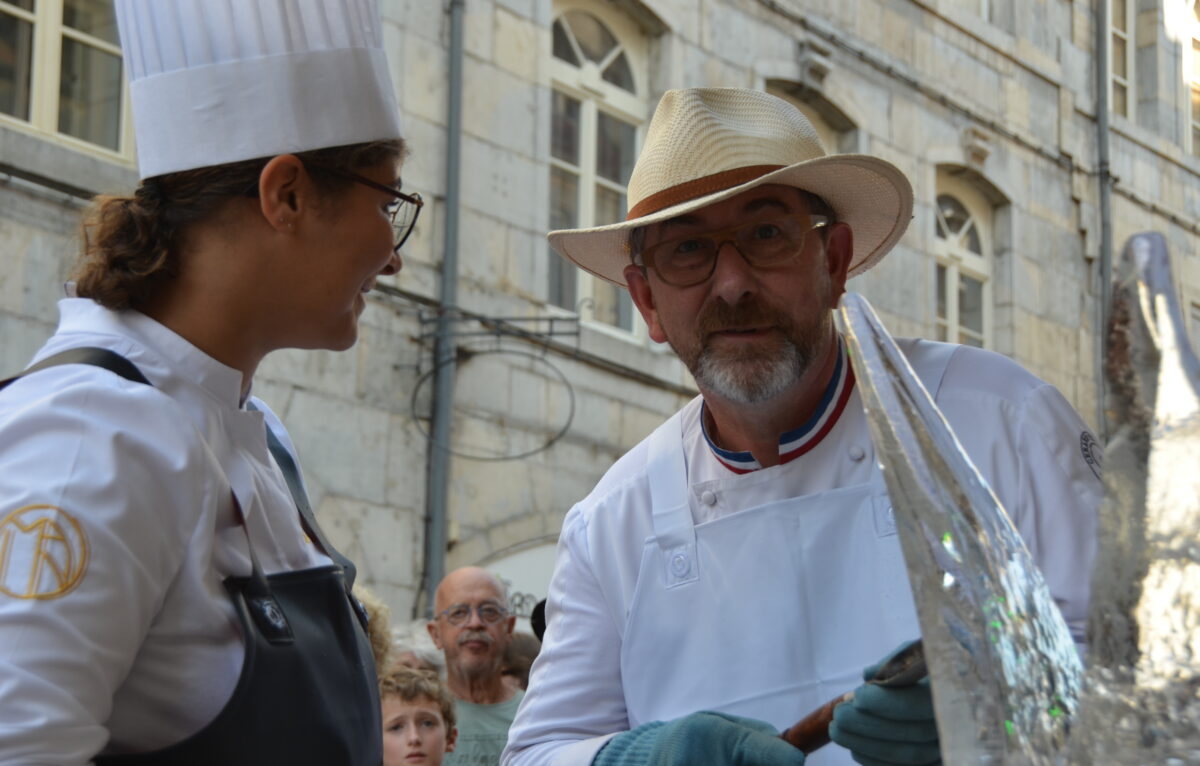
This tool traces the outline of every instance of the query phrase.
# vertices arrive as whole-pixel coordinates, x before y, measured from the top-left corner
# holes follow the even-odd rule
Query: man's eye
[[[704,245],[704,241],[699,239],[686,239],[678,242],[674,249],[674,253],[686,255],[691,254],[703,249]]]
[[[448,617],[453,620],[459,620],[467,618],[469,615],[469,609],[464,607],[459,607],[448,612]]]
[[[490,622],[498,619],[501,615],[500,611],[497,607],[484,606],[479,609],[480,617],[485,621]]]
[[[768,240],[780,236],[781,231],[778,225],[765,223],[754,226],[750,233],[752,239],[759,240]]]
[[[385,212],[390,215],[394,215],[398,210],[400,206],[401,201],[398,199],[393,199],[384,206]]]

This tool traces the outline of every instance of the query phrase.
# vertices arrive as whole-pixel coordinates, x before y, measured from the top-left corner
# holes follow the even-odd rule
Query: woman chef
[[[354,343],[365,296],[377,278],[400,270],[399,248],[415,221],[421,199],[398,191],[403,142],[374,0],[117,0],[116,7],[133,102],[141,181],[133,197],[98,197],[85,223],[84,253],[74,271],[74,296],[61,301],[59,329],[35,357],[35,368],[0,391],[0,763],[377,765],[381,760],[379,705],[370,648],[347,590],[354,573],[314,526],[284,428],[263,403],[249,395],[254,372],[266,354],[280,348],[346,349]]]

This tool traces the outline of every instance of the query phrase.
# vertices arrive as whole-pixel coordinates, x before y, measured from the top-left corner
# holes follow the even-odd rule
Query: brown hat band
[[[783,165],[756,165],[727,170],[685,182],[657,192],[642,200],[629,211],[626,218],[627,221],[646,216],[675,205],[742,184],[784,167]]]

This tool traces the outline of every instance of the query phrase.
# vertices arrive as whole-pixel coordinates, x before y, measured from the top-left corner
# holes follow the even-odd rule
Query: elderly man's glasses
[[[351,171],[323,166],[317,166],[320,170],[358,183],[393,196],[394,200],[387,206],[395,236],[394,249],[397,253],[411,234],[424,202],[418,193],[407,194],[393,187],[381,184]]]
[[[458,626],[469,620],[473,610],[482,622],[489,625],[494,624],[508,616],[508,610],[494,604],[485,604],[473,608],[466,604],[456,604],[439,613],[438,617],[444,617],[451,626]]]
[[[740,224],[720,230],[669,238],[647,246],[641,254],[641,261],[645,267],[653,269],[662,281],[672,286],[687,287],[702,283],[713,274],[720,249],[727,242],[731,242],[747,263],[755,267],[767,267],[778,266],[795,258],[803,251],[808,235],[814,230],[828,225],[831,219],[826,216],[794,212],[766,219]]]

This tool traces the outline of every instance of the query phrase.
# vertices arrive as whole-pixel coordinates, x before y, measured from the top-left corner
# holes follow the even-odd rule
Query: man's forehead
[[[750,214],[763,210],[773,210],[788,211],[800,209],[806,203],[805,192],[795,187],[772,184],[768,184],[747,191],[728,199],[712,203],[693,211],[656,224],[655,228],[665,230],[703,225],[712,217],[733,212],[741,214]]]
[[[444,607],[462,603],[482,603],[488,601],[503,602],[503,592],[493,578],[483,573],[460,573],[460,576],[446,580],[439,590],[438,596]]]

